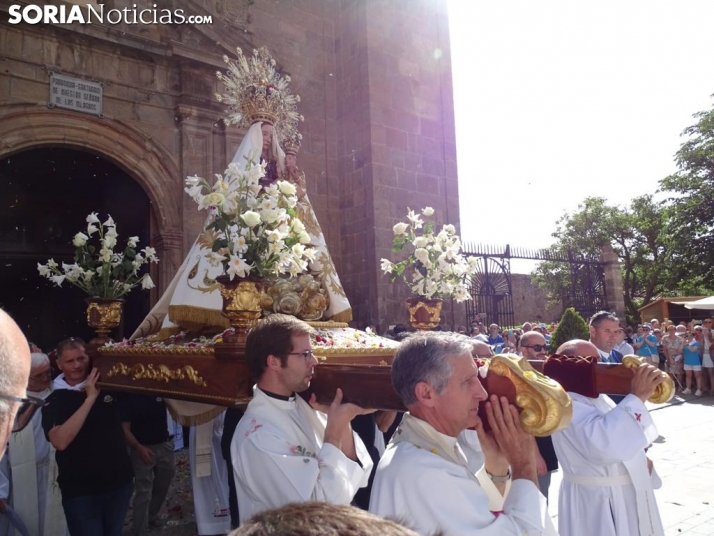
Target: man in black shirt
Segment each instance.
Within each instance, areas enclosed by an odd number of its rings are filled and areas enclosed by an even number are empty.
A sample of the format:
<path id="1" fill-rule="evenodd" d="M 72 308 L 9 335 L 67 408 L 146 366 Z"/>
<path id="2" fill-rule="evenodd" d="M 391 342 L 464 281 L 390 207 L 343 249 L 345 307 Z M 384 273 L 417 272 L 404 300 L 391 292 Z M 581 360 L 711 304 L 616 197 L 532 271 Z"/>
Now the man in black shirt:
<path id="1" fill-rule="evenodd" d="M 167 420 L 166 406 L 162 398 L 153 396 L 136 394 L 125 397 L 120 403 L 120 413 L 126 441 L 131 448 L 130 455 L 134 470 L 136 490 L 132 506 L 133 514 L 133 534 L 137 536 L 146 534 L 149 526 L 154 527 L 158 526 L 158 515 L 169 489 L 174 473 L 174 450 L 173 437 L 169 435 Z"/>
<path id="2" fill-rule="evenodd" d="M 120 536 L 133 490 L 133 471 L 127 451 L 117 405 L 116 394 L 100 393 L 96 386 L 99 374 L 95 367 L 89 372 L 89 360 L 82 340 L 73 338 L 59 343 L 57 350 L 57 363 L 62 373 L 53 381 L 54 391 L 47 399 L 47 403 L 42 412 L 42 424 L 47 438 L 56 449 L 56 459 L 59 473 L 58 481 L 62 495 L 62 503 L 71 536 Z"/>

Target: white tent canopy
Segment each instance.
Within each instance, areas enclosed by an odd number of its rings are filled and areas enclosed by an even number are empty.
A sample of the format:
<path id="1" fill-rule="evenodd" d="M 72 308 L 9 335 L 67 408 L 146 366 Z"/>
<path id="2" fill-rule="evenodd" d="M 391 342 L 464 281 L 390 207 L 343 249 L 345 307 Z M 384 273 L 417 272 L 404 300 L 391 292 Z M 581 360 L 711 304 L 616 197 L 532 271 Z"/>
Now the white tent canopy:
<path id="1" fill-rule="evenodd" d="M 714 296 L 711 296 L 698 300 L 690 302 L 684 303 L 684 306 L 689 309 L 714 310 Z"/>

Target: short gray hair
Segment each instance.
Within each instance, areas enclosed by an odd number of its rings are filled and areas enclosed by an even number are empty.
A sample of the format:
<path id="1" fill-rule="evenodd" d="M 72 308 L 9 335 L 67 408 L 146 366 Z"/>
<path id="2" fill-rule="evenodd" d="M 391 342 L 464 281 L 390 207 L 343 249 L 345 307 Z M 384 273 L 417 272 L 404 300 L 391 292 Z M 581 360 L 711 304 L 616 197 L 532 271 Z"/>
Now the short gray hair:
<path id="1" fill-rule="evenodd" d="M 448 333 L 428 332 L 420 332 L 410 336 L 402 342 L 396 353 L 392 364 L 391 375 L 393 385 L 405 406 L 409 407 L 417 402 L 415 391 L 416 385 L 421 382 L 425 382 L 432 386 L 440 394 L 447 385 L 453 371 L 447 358 L 452 356 L 471 355 L 472 343 L 467 337 Z"/>
<path id="2" fill-rule="evenodd" d="M 48 355 L 43 353 L 31 353 L 31 369 L 35 369 L 45 365 L 49 365 L 50 361 Z"/>

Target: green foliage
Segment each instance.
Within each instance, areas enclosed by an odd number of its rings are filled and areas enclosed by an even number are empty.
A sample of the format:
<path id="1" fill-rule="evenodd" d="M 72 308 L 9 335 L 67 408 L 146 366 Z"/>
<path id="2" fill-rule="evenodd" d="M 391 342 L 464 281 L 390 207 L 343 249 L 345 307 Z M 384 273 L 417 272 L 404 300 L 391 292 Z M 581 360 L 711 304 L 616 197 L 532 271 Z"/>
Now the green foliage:
<path id="1" fill-rule="evenodd" d="M 663 203 L 655 202 L 651 194 L 647 194 L 633 199 L 628 206 L 611 205 L 602 197 L 588 197 L 580 204 L 575 212 L 566 214 L 560 218 L 553 236 L 557 241 L 550 249 L 562 255 L 571 252 L 587 257 L 596 257 L 600 255 L 604 246 L 609 244 L 621 262 L 625 305 L 627 314 L 631 318 L 637 317 L 637 308 L 643 303 L 648 303 L 658 296 L 682 290 L 682 281 L 669 224 L 671 209 Z M 551 300 L 567 303 L 571 287 L 569 267 L 566 263 L 544 262 L 532 274 L 533 282 L 547 291 Z"/>
<path id="2" fill-rule="evenodd" d="M 677 258 L 680 274 L 694 280 L 695 287 L 706 281 L 710 282 L 714 280 L 714 109 L 696 113 L 697 124 L 689 127 L 682 134 L 690 138 L 683 143 L 674 158 L 680 170 L 659 182 L 661 190 L 673 194 L 668 201 L 671 208 L 671 216 L 670 227 L 672 235 L 677 239 L 672 241 L 673 255 Z"/>
<path id="3" fill-rule="evenodd" d="M 574 308 L 570 307 L 565 310 L 555 331 L 552 335 L 550 344 L 551 352 L 555 352 L 563 343 L 573 339 L 578 339 L 589 340 L 589 327 L 587 323 L 579 313 Z"/>

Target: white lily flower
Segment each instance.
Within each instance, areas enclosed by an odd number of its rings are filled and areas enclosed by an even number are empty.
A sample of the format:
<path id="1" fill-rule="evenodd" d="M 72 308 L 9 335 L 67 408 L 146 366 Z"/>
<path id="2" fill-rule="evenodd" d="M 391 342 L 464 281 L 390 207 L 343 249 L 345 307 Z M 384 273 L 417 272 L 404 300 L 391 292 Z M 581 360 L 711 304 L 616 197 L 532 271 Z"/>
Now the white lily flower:
<path id="1" fill-rule="evenodd" d="M 73 241 L 73 245 L 76 247 L 80 247 L 85 245 L 89 237 L 85 234 L 81 232 L 79 232 L 74 236 Z"/>
<path id="2" fill-rule="evenodd" d="M 422 209 L 422 214 L 427 217 L 433 216 L 434 212 L 434 209 L 431 207 L 426 207 Z"/>
<path id="3" fill-rule="evenodd" d="M 115 227 L 116 224 L 110 215 L 108 215 L 108 219 L 103 223 L 103 226 L 108 227 Z"/>
<path id="4" fill-rule="evenodd" d="M 154 288 L 155 286 L 151 278 L 147 272 L 141 280 L 141 287 L 146 290 Z"/>
<path id="5" fill-rule="evenodd" d="M 87 225 L 87 233 L 90 237 L 91 236 L 96 232 L 99 230 L 97 226 L 91 223 Z"/>
<path id="6" fill-rule="evenodd" d="M 139 237 L 137 236 L 133 236 L 129 238 L 127 242 L 127 246 L 133 249 L 137 246 L 139 241 Z"/>
<path id="7" fill-rule="evenodd" d="M 53 275 L 49 277 L 50 280 L 58 286 L 61 287 L 62 284 L 66 277 L 65 275 Z"/>
<path id="8" fill-rule="evenodd" d="M 100 221 L 98 217 L 96 212 L 91 212 L 86 218 L 86 222 L 89 224 L 100 223 Z"/>
<path id="9" fill-rule="evenodd" d="M 38 262 L 37 267 L 39 274 L 43 277 L 49 277 L 52 273 L 50 269 L 47 265 L 44 265 L 39 263 Z"/>

